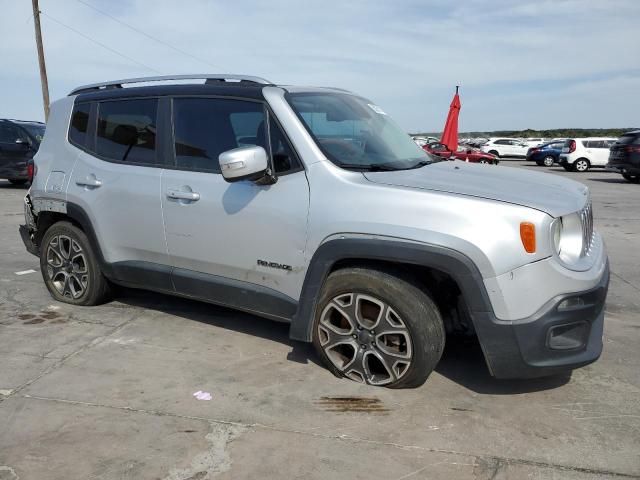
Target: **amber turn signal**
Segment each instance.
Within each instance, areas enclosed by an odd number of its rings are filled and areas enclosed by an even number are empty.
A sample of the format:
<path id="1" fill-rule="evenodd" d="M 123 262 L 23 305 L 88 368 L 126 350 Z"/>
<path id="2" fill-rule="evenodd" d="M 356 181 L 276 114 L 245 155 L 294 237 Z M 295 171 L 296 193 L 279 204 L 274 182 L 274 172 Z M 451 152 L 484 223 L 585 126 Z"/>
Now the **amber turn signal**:
<path id="1" fill-rule="evenodd" d="M 527 222 L 521 222 L 520 227 L 520 235 L 522 243 L 526 252 L 529 253 L 535 253 L 536 249 L 536 238 L 535 227 L 533 223 Z"/>

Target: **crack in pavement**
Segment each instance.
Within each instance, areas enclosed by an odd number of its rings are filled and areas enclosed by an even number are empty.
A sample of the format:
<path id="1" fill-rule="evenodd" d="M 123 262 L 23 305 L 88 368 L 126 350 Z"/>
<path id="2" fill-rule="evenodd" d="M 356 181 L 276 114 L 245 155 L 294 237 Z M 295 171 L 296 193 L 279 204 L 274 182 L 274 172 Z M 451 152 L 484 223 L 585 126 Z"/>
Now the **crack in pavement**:
<path id="1" fill-rule="evenodd" d="M 134 316 L 120 325 L 112 329 L 106 334 L 96 337 L 69 354 L 62 357 L 40 373 L 40 374 L 33 378 L 28 380 L 14 389 L 11 394 L 2 399 L 5 400 L 15 395 L 40 379 L 64 365 L 66 361 L 94 346 L 98 345 L 103 342 L 111 336 L 116 334 L 134 321 L 138 317 Z"/>
<path id="2" fill-rule="evenodd" d="M 26 394 L 22 394 L 21 398 L 85 406 L 106 408 L 128 412 L 171 417 L 203 421 L 209 423 L 235 427 L 243 430 L 258 429 L 325 439 L 332 439 L 355 443 L 359 443 L 396 448 L 404 450 L 412 450 L 475 458 L 485 463 L 496 467 L 496 475 L 501 467 L 512 465 L 517 465 L 551 469 L 561 471 L 597 475 L 606 475 L 619 478 L 640 479 L 640 475 L 636 474 L 554 463 L 493 455 L 475 454 L 446 449 L 441 449 L 416 445 L 407 445 L 398 443 L 375 440 L 344 434 L 331 435 L 293 429 L 275 427 L 258 423 L 245 423 L 191 415 L 179 414 L 155 410 L 71 400 Z"/>
<path id="3" fill-rule="evenodd" d="M 620 280 L 624 283 L 628 285 L 637 291 L 639 291 L 640 293 L 640 288 L 636 286 L 632 283 L 624 278 L 618 274 L 614 272 L 611 272 L 611 274 Z"/>

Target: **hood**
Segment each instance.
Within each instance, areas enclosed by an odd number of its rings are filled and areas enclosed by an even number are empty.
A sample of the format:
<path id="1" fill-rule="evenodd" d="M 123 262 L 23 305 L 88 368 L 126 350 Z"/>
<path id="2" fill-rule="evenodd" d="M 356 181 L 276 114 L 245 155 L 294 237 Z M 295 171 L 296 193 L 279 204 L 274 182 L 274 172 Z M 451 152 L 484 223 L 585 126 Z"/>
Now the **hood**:
<path id="1" fill-rule="evenodd" d="M 551 174 L 534 172 L 529 170 L 469 163 L 458 161 L 444 161 L 431 164 L 418 169 L 383 172 L 365 172 L 364 176 L 368 180 L 375 183 L 476 197 L 515 204 L 536 209 L 557 217 L 578 211 L 583 207 L 589 195 L 588 188 L 580 183 Z"/>

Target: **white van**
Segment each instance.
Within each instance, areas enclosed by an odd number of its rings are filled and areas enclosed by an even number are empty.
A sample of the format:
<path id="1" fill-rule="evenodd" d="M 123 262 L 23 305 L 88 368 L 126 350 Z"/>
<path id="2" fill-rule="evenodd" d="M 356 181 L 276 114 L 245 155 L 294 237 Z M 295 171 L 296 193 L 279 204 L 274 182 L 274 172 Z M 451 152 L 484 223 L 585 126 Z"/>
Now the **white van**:
<path id="1" fill-rule="evenodd" d="M 575 139 L 570 138 L 566 140 L 559 159 L 559 163 L 568 171 L 575 171 L 584 172 L 593 167 L 605 167 L 608 161 L 610 147 L 616 142 L 616 138 L 594 137 Z"/>

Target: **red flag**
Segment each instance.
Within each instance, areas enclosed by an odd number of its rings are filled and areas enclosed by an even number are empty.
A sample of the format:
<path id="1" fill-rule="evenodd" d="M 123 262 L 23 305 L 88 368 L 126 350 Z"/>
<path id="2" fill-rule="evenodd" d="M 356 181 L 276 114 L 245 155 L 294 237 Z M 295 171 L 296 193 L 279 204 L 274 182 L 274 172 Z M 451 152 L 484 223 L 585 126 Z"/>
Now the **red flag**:
<path id="1" fill-rule="evenodd" d="M 444 129 L 441 139 L 441 143 L 447 146 L 450 151 L 455 152 L 457 151 L 458 143 L 458 119 L 461 106 L 460 99 L 458 93 L 458 86 L 456 86 L 456 92 L 451 103 Z"/>

